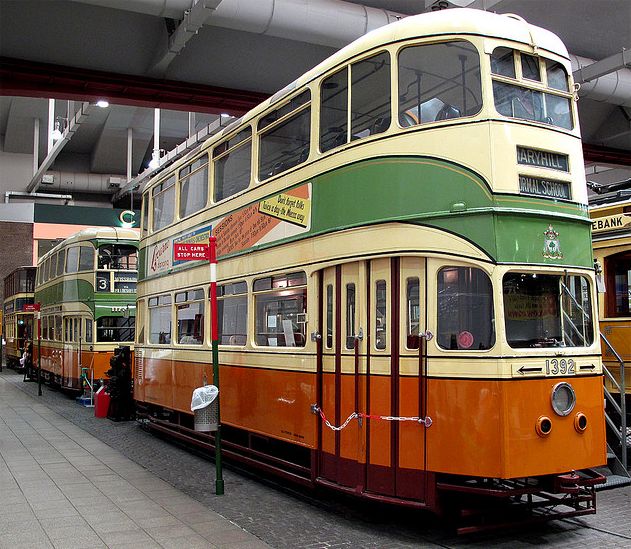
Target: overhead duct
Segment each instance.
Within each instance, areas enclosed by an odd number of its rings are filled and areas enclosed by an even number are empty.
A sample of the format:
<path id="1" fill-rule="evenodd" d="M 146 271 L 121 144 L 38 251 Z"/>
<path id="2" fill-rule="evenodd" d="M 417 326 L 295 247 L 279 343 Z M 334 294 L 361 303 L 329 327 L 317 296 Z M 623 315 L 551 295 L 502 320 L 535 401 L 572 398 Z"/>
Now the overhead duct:
<path id="1" fill-rule="evenodd" d="M 241 31 L 266 35 L 336 48 L 340 48 L 372 30 L 405 17 L 405 15 L 382 9 L 369 7 L 338 0 L 222 0 L 205 24 Z M 119 0 L 74 0 L 78 2 L 104 7 L 141 13 L 180 20 L 184 17 L 184 13 L 197 3 L 190 0 L 127 0 L 123 3 Z"/>
<path id="2" fill-rule="evenodd" d="M 205 24 L 241 31 L 266 35 L 336 48 L 341 48 L 371 30 L 408 16 L 387 10 L 364 6 L 340 0 L 223 0 L 219 4 L 215 1 L 216 8 Z M 207 0 L 124 0 L 73 0 L 81 3 L 181 20 L 193 5 Z M 631 106 L 631 69 L 621 69 L 584 84 L 578 96 L 618 105 Z M 573 70 L 592 64 L 594 60 L 571 55 Z"/>
<path id="3" fill-rule="evenodd" d="M 627 69 L 621 69 L 601 76 L 592 80 L 581 83 L 579 94 L 579 98 L 588 98 L 597 101 L 627 107 L 631 107 L 631 70 Z M 591 59 L 570 54 L 573 72 L 596 63 L 596 61 Z"/>
<path id="4" fill-rule="evenodd" d="M 54 171 L 48 171 L 43 177 L 40 187 L 48 192 L 52 191 L 56 192 L 71 193 L 108 194 L 115 194 L 126 182 L 126 178 L 119 176 L 104 174 L 81 173 Z"/>

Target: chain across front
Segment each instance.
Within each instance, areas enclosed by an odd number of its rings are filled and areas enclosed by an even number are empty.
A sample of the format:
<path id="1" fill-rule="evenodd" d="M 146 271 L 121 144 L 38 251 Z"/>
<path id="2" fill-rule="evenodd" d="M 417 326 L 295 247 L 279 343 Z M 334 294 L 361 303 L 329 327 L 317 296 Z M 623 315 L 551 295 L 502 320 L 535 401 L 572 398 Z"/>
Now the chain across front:
<path id="1" fill-rule="evenodd" d="M 430 416 L 425 417 L 385 416 L 383 415 L 367 414 L 360 412 L 352 412 L 340 426 L 333 425 L 326 417 L 322 409 L 315 404 L 312 408 L 313 412 L 319 414 L 325 425 L 330 429 L 334 431 L 340 431 L 347 427 L 353 419 L 360 419 L 364 418 L 369 419 L 389 421 L 409 421 L 416 422 L 423 425 L 427 428 L 432 425 L 432 420 Z"/>

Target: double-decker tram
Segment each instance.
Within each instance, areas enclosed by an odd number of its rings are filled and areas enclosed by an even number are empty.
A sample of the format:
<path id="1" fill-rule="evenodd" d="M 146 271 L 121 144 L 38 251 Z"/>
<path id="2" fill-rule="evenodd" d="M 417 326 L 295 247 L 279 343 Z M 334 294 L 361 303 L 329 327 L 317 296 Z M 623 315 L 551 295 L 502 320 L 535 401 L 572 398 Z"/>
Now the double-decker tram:
<path id="1" fill-rule="evenodd" d="M 597 196 L 590 201 L 590 213 L 593 223 L 593 235 L 594 257 L 602 276 L 600 288 L 599 313 L 601 333 L 607 338 L 608 344 L 603 347 L 603 361 L 615 379 L 619 381 L 618 386 L 605 379 L 609 390 L 617 393 L 623 388 L 628 403 L 627 410 L 631 410 L 631 373 L 628 368 L 624 370 L 624 380 L 621 379 L 620 359 L 628 365 L 631 360 L 631 191 L 627 190 L 611 192 Z"/>
<path id="2" fill-rule="evenodd" d="M 517 19 L 464 8 L 411 17 L 374 31 L 347 46 L 152 179 L 144 189 L 136 340 L 135 399 L 147 425 L 200 444 L 212 444 L 212 436 L 195 434 L 190 407 L 192 390 L 212 381 L 207 263 L 175 260 L 173 244 L 206 242 L 211 232 L 217 239 L 221 426 L 225 455 L 308 485 L 324 485 L 368 498 L 442 512 L 453 499 L 523 500 L 532 509 L 542 506 L 547 517 L 595 512 L 594 484 L 605 480 L 589 470 L 606 462 L 602 370 L 596 329 L 594 276 L 581 143 L 567 50 L 555 35 Z"/>
<path id="3" fill-rule="evenodd" d="M 78 391 L 82 389 L 84 380 L 99 380 L 105 378 L 114 349 L 120 345 L 133 345 L 135 322 L 135 309 L 137 274 L 138 233 L 131 229 L 107 228 L 87 228 L 66 239 L 42 257 L 38 263 L 35 293 L 35 300 L 41 306 L 41 341 L 34 341 L 34 364 L 37 365 L 38 351 L 41 347 L 41 371 L 44 379 L 67 390 Z"/>
<path id="4" fill-rule="evenodd" d="M 35 267 L 26 266 L 17 268 L 4 278 L 3 328 L 2 333 L 6 343 L 5 354 L 7 366 L 20 369 L 24 366 L 19 361 L 23 357 L 33 333 L 34 300 L 33 299 L 35 284 Z"/>

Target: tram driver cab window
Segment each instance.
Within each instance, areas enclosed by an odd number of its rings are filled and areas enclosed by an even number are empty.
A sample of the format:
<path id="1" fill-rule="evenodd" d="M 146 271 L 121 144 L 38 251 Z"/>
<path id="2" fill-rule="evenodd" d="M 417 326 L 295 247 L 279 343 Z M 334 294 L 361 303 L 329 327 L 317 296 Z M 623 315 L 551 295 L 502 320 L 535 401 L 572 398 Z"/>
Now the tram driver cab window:
<path id="1" fill-rule="evenodd" d="M 495 342 L 494 315 L 492 285 L 489 276 L 481 269 L 470 267 L 451 266 L 442 268 L 438 273 L 438 289 L 437 304 L 438 310 L 437 341 L 440 348 L 450 350 L 486 350 L 492 348 Z"/>

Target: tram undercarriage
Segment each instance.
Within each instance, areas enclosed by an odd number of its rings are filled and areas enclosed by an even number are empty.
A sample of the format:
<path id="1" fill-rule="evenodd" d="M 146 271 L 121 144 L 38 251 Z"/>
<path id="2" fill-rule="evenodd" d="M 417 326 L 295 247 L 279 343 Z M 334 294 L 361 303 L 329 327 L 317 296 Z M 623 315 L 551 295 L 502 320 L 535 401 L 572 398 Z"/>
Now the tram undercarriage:
<path id="1" fill-rule="evenodd" d="M 426 492 L 425 502 L 393 497 L 340 485 L 319 476 L 314 465 L 319 463 L 317 450 L 312 450 L 244 430 L 224 425 L 222 429 L 222 454 L 230 462 L 272 474 L 276 477 L 310 489 L 321 487 L 379 503 L 430 511 L 438 515 L 460 535 L 506 528 L 596 513 L 596 485 L 604 483 L 605 477 L 590 469 L 554 475 L 517 479 L 503 479 L 468 477 L 430 472 L 425 472 Z M 201 450 L 204 456 L 214 456 L 214 435 L 194 431 L 192 415 L 137 402 L 137 418 L 147 430 L 175 439 L 186 446 Z"/>

